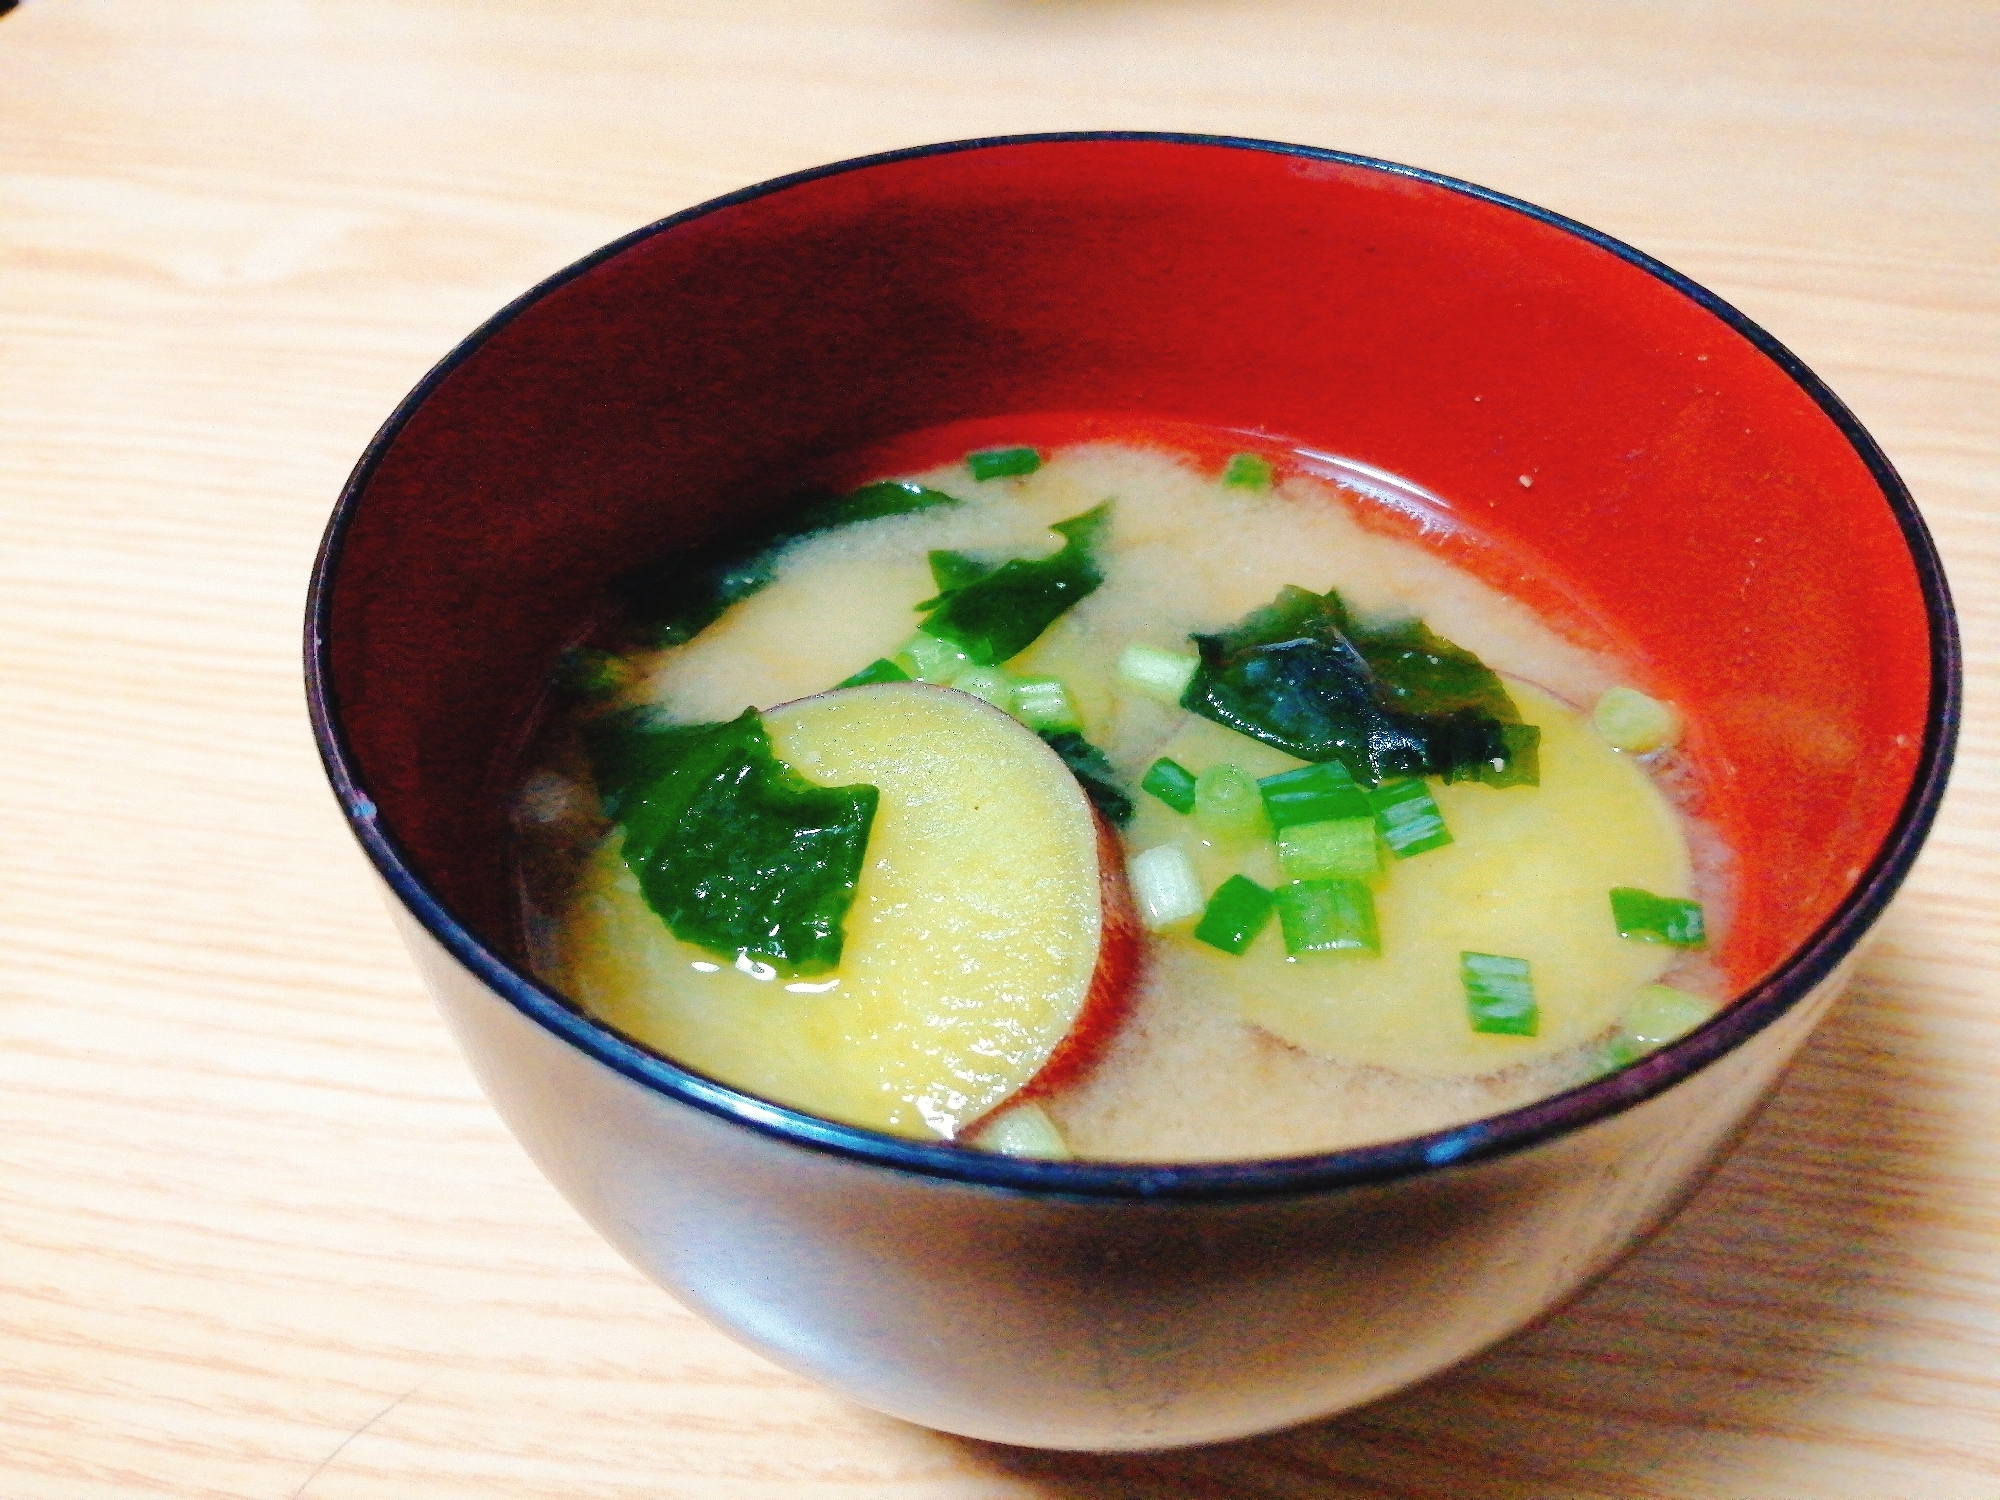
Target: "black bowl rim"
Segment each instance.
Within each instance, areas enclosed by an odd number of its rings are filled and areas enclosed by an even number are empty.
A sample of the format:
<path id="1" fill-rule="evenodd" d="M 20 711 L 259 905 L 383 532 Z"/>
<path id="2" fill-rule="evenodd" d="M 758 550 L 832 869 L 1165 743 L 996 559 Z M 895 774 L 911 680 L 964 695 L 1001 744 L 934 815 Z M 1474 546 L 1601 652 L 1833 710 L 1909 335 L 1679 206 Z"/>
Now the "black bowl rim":
<path id="1" fill-rule="evenodd" d="M 1111 130 L 982 137 L 873 154 L 775 178 L 682 211 L 625 235 L 542 281 L 493 315 L 445 356 L 401 402 L 372 439 L 342 490 L 316 558 L 307 607 L 305 653 L 310 718 L 323 763 L 352 830 L 386 884 L 438 943 L 492 992 L 563 1041 L 657 1094 L 807 1150 L 971 1187 L 1084 1200 L 1223 1202 L 1326 1193 L 1475 1163 L 1519 1151 L 1623 1112 L 1668 1090 L 1764 1030 L 1831 974 L 1880 916 L 1913 863 L 1936 816 L 1953 757 L 1961 709 L 1961 661 L 1956 621 L 1941 561 L 1912 497 L 1886 456 L 1841 400 L 1783 344 L 1721 298 L 1630 245 L 1561 215 L 1504 194 L 1427 170 L 1334 150 L 1234 136 Z M 1831 916 L 1782 964 L 1711 1021 L 1621 1072 L 1494 1116 L 1417 1136 L 1310 1156 L 1181 1164 L 1036 1161 L 899 1138 L 818 1118 L 750 1095 L 680 1067 L 596 1024 L 508 964 L 453 915 L 413 868 L 354 771 L 326 656 L 342 542 L 373 474 L 407 422 L 435 388 L 497 332 L 549 293 L 645 240 L 703 216 L 817 179 L 921 158 L 1015 146 L 1099 142 L 1145 142 L 1281 154 L 1401 177 L 1494 204 L 1563 231 L 1632 264 L 1696 303 L 1771 359 L 1834 423 L 1872 474 L 1903 533 L 1922 590 L 1929 628 L 1931 680 L 1924 741 L 1908 793 L 1881 848 Z"/>

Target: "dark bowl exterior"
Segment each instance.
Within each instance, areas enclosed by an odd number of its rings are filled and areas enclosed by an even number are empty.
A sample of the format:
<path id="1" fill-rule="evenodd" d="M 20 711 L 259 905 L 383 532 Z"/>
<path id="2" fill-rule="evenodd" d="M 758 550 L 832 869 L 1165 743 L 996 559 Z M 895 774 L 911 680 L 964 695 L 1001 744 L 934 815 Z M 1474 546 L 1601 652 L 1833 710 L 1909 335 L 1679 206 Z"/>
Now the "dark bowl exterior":
<path id="1" fill-rule="evenodd" d="M 1681 1204 L 1739 1132 L 1839 989 L 1837 974 L 1743 1045 L 1669 1091 L 1518 1152 L 1353 1186 L 1248 1198 L 1102 1197 L 979 1185 L 810 1149 L 666 1096 L 594 1061 L 507 1003 L 408 918 L 403 933 L 485 1091 L 544 1173 L 618 1252 L 693 1310 L 781 1366 L 892 1416 L 964 1436 L 1040 1448 L 1103 1451 L 1165 1448 L 1244 1437 L 1340 1412 L 1426 1377 L 1534 1321 L 1602 1273 Z"/>
<path id="2" fill-rule="evenodd" d="M 963 143 L 837 166 L 747 191 L 640 231 L 537 288 L 474 335 L 406 400 L 355 471 L 322 548 L 308 627 L 308 684 L 323 757 L 355 831 L 392 893 L 408 941 L 490 1096 L 546 1173 L 616 1247 L 680 1298 L 779 1362 L 892 1414 L 968 1435 L 1054 1448 L 1146 1448 L 1235 1437 L 1340 1410 L 1435 1371 L 1558 1305 L 1665 1217 L 1740 1129 L 1836 991 L 1853 952 L 1913 861 L 1939 800 L 1956 730 L 1959 672 L 1951 608 L 1928 535 L 1893 470 L 1837 400 L 1773 340 L 1700 288 L 1593 231 L 1477 188 L 1376 161 L 1266 143 L 1115 134 Z M 613 573 L 768 513 L 791 485 L 926 430 L 977 436 L 986 418 L 1047 434 L 1173 423 L 1325 448 L 1418 479 L 1498 545 L 1459 559 L 1539 608 L 1568 608 L 1521 558 L 1548 558 L 1598 609 L 1576 626 L 1642 649 L 1715 773 L 1703 811 L 1739 851 L 1741 892 L 1722 962 L 1742 997 L 1716 1021 L 1616 1077 L 1471 1126 L 1314 1158 L 1182 1166 L 1031 1163 L 894 1139 L 800 1115 L 686 1071 L 587 1022 L 516 963 L 502 815 L 511 759 L 546 665 Z"/>

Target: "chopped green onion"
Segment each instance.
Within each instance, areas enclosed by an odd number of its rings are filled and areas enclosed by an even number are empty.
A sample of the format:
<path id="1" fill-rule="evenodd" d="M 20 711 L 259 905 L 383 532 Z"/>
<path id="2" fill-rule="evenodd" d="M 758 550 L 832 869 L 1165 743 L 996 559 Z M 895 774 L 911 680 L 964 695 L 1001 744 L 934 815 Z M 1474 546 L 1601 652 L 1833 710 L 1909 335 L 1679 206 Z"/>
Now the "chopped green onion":
<path id="1" fill-rule="evenodd" d="M 1134 643 L 1127 647 L 1118 661 L 1117 672 L 1120 681 L 1145 696 L 1170 706 L 1177 706 L 1199 664 L 1198 657 Z"/>
<path id="2" fill-rule="evenodd" d="M 955 690 L 969 694 L 1011 714 L 1014 700 L 1014 685 L 1005 673 L 996 668 L 975 666 L 964 670 L 950 680 L 949 686 Z"/>
<path id="3" fill-rule="evenodd" d="M 1153 764 L 1142 781 L 1141 788 L 1177 812 L 1184 814 L 1192 813 L 1196 806 L 1197 777 L 1175 761 L 1163 757 Z"/>
<path id="4" fill-rule="evenodd" d="M 1610 1037 L 1598 1045 L 1588 1057 L 1588 1064 L 1591 1075 L 1600 1077 L 1620 1071 L 1645 1056 L 1650 1049 L 1621 1032 Z"/>
<path id="5" fill-rule="evenodd" d="M 1466 995 L 1471 1029 L 1480 1033 L 1528 1036 L 1536 1036 L 1539 1020 L 1529 960 L 1474 952 L 1461 952 L 1460 977 Z"/>
<path id="6" fill-rule="evenodd" d="M 1383 839 L 1398 858 L 1405 858 L 1450 844 L 1453 840 L 1434 799 L 1422 779 L 1412 779 L 1385 783 L 1368 791 L 1367 796 Z"/>
<path id="7" fill-rule="evenodd" d="M 1221 885 L 1210 900 L 1193 934 L 1197 940 L 1233 955 L 1241 955 L 1267 924 L 1274 907 L 1273 893 L 1241 874 L 1232 876 Z"/>
<path id="8" fill-rule="evenodd" d="M 1256 782 L 1232 764 L 1222 763 L 1201 773 L 1196 780 L 1194 817 L 1203 835 L 1214 842 L 1229 844 L 1247 843 L 1269 836 L 1269 828 Z"/>
<path id="9" fill-rule="evenodd" d="M 1634 689 L 1620 686 L 1612 688 L 1602 695 L 1592 713 L 1592 724 L 1599 736 L 1616 749 L 1632 753 L 1645 753 L 1676 743 L 1681 729 L 1680 716 L 1672 705 L 1652 698 Z"/>
<path id="10" fill-rule="evenodd" d="M 1042 456 L 1034 447 L 1013 447 L 978 451 L 967 455 L 966 464 L 973 478 L 978 481 L 1033 473 L 1042 466 Z"/>
<path id="11" fill-rule="evenodd" d="M 1145 851 L 1128 860 L 1127 871 L 1133 900 L 1144 927 L 1156 931 L 1193 918 L 1205 910 L 1201 886 L 1188 854 L 1176 844 L 1165 844 Z"/>
<path id="12" fill-rule="evenodd" d="M 1032 1103 L 1022 1103 L 1002 1110 L 981 1124 L 970 1138 L 970 1143 L 983 1150 L 1016 1157 L 1056 1160 L 1069 1160 L 1072 1154 L 1059 1130 L 1043 1109 Z"/>
<path id="13" fill-rule="evenodd" d="M 1292 825 L 1279 830 L 1277 840 L 1281 867 L 1286 875 L 1298 881 L 1334 878 L 1366 879 L 1380 873 L 1381 866 L 1377 828 L 1373 816 L 1366 816 Z"/>
<path id="14" fill-rule="evenodd" d="M 1255 453 L 1244 452 L 1231 456 L 1224 469 L 1222 483 L 1226 486 L 1262 490 L 1271 488 L 1274 478 L 1274 469 L 1269 460 Z"/>
<path id="15" fill-rule="evenodd" d="M 1717 1008 L 1711 1001 L 1662 984 L 1650 984 L 1640 988 L 1627 1008 L 1617 1031 L 1599 1045 L 1592 1059 L 1593 1071 L 1600 1076 L 1615 1072 L 1695 1029 L 1713 1016 Z"/>
<path id="16" fill-rule="evenodd" d="M 560 654 L 551 673 L 551 684 L 560 691 L 590 698 L 607 697 L 625 687 L 631 678 L 631 668 L 624 658 L 600 649 L 574 646 Z"/>
<path id="17" fill-rule="evenodd" d="M 1638 888 L 1621 887 L 1610 890 L 1611 908 L 1617 932 L 1623 937 L 1687 948 L 1701 948 L 1706 942 L 1704 911 L 1700 902 L 1679 898 L 1657 896 Z"/>
<path id="18" fill-rule="evenodd" d="M 1313 953 L 1360 951 L 1379 955 L 1380 943 L 1372 894 L 1366 885 L 1351 879 L 1317 879 L 1293 882 L 1279 888 L 1274 897 L 1288 953 L 1295 957 Z"/>
<path id="19" fill-rule="evenodd" d="M 935 684 L 946 684 L 973 663 L 970 656 L 953 644 L 919 630 L 890 660 L 914 680 Z"/>
<path id="20" fill-rule="evenodd" d="M 1080 719 L 1065 684 L 1056 677 L 1039 676 L 1015 679 L 1012 711 L 1021 722 L 1039 733 L 1080 730 Z"/>
<path id="21" fill-rule="evenodd" d="M 1664 984 L 1650 984 L 1640 988 L 1622 1020 L 1622 1031 L 1648 1050 L 1660 1047 L 1688 1033 L 1712 1017 L 1717 1009 L 1710 1001 Z"/>
<path id="22" fill-rule="evenodd" d="M 836 685 L 843 688 L 887 682 L 911 681 L 910 674 L 894 662 L 882 657 Z"/>
<path id="23" fill-rule="evenodd" d="M 1258 783 L 1266 810 L 1274 828 L 1349 818 L 1374 816 L 1371 804 L 1346 767 L 1337 761 L 1328 761 L 1262 778 Z"/>

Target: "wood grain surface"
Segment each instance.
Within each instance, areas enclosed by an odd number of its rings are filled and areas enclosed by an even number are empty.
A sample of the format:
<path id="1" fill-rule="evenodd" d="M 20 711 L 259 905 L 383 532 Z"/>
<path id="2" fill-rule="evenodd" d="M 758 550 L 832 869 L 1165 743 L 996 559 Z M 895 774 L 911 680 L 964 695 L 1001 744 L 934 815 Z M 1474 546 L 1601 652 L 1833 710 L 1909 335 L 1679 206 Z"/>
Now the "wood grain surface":
<path id="1" fill-rule="evenodd" d="M 861 1500 L 1681 1497 L 1702 1500 L 1996 1500 L 2000 1495 L 2000 714 L 1993 689 L 2000 622 L 2000 7 L 1792 0 L 698 0 L 177 0 L 29 0 L 0 21 L 0 707 L 5 862 L 0 871 L 0 1499 Z M 342 477 L 392 404 L 464 331 L 531 283 L 620 232 L 723 191 L 815 163 L 931 139 L 1090 126 L 1220 131 L 1333 146 L 1431 167 L 1556 208 L 1658 254 L 1760 320 L 1840 391 L 1903 469 L 1942 545 L 1963 612 L 1970 690 L 1958 775 L 1937 832 L 1858 981 L 1734 1160 L 1669 1232 L 1557 1318 L 1447 1376 L 1339 1420 L 1226 1448 L 1118 1459 L 1037 1454 L 938 1436 L 873 1415 L 775 1370 L 690 1317 L 612 1256 L 539 1178 L 480 1097 L 405 959 L 322 783 L 304 716 L 296 645 L 307 566 Z"/>

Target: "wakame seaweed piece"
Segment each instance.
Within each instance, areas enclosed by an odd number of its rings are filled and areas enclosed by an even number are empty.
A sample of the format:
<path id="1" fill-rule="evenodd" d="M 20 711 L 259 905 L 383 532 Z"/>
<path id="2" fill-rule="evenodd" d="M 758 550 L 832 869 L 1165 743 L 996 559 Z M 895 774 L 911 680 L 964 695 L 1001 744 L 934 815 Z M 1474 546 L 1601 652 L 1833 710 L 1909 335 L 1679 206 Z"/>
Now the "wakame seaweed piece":
<path id="1" fill-rule="evenodd" d="M 1520 713 L 1495 673 L 1472 653 L 1436 635 L 1421 621 L 1411 620 L 1381 626 L 1352 628 L 1349 636 L 1377 679 L 1378 694 L 1397 714 L 1422 721 L 1428 726 L 1430 770 L 1448 782 L 1477 779 L 1495 786 L 1538 784 L 1539 729 L 1520 725 Z M 1509 734 L 1509 730 L 1526 729 L 1527 735 Z"/>
<path id="2" fill-rule="evenodd" d="M 839 496 L 814 491 L 798 498 L 775 528 L 752 541 L 730 540 L 624 574 L 611 585 L 625 603 L 627 614 L 642 624 L 653 645 L 668 646 L 690 641 L 732 605 L 769 585 L 775 577 L 776 553 L 788 543 L 840 527 L 959 503 L 953 496 L 906 481 L 882 481 Z"/>
<path id="3" fill-rule="evenodd" d="M 991 666 L 1004 663 L 1033 643 L 1054 620 L 1097 588 L 1104 581 L 1094 550 L 1108 523 L 1111 501 L 1094 509 L 1049 528 L 1064 538 L 1064 546 L 1052 556 L 1037 559 L 1015 558 L 963 586 L 943 592 L 919 627 L 923 632 L 959 646 L 976 664 Z"/>
<path id="4" fill-rule="evenodd" d="M 700 753 L 703 745 L 723 746 L 710 732 L 718 725 L 677 725 L 665 719 L 656 707 L 644 706 L 616 710 L 585 719 L 579 727 L 606 818 L 630 825 L 640 790 L 680 760 Z M 625 828 L 626 848 L 632 849 L 634 838 L 651 834 L 635 825 Z"/>
<path id="5" fill-rule="evenodd" d="M 1080 733 L 1072 731 L 1042 733 L 1040 737 L 1057 754 L 1075 777 L 1094 806 L 1116 826 L 1122 827 L 1133 817 L 1134 802 L 1115 782 L 1116 773 L 1105 754 Z"/>
<path id="6" fill-rule="evenodd" d="M 1375 695 L 1371 670 L 1346 633 L 1351 623 L 1336 593 L 1323 596 L 1289 586 L 1269 605 L 1253 611 L 1236 625 L 1216 634 L 1192 636 L 1200 661 L 1181 699 L 1181 707 L 1310 762 L 1341 761 L 1357 780 L 1371 785 L 1390 775 L 1423 773 L 1427 748 Z"/>
<path id="7" fill-rule="evenodd" d="M 912 606 L 919 611 L 928 611 L 937 607 L 952 593 L 990 575 L 1001 565 L 969 553 L 952 550 L 932 550 L 927 557 L 937 594 Z"/>
<path id="8" fill-rule="evenodd" d="M 549 675 L 550 684 L 556 691 L 587 699 L 599 699 L 609 697 L 627 684 L 629 671 L 623 658 L 614 653 L 593 647 L 573 646 L 561 653 Z"/>
<path id="9" fill-rule="evenodd" d="M 585 736 L 606 811 L 619 824 L 625 856 L 649 905 L 676 937 L 727 960 L 747 956 L 793 974 L 821 973 L 838 966 L 844 941 L 843 924 L 855 894 L 879 793 L 871 786 L 822 787 L 809 782 L 777 759 L 755 709 L 726 724 L 668 725 L 644 709 L 606 716 L 586 727 Z"/>
<path id="10" fill-rule="evenodd" d="M 1408 620 L 1374 627 L 1355 625 L 1346 631 L 1378 680 L 1379 690 L 1390 706 L 1411 716 L 1426 718 L 1467 712 L 1506 723 L 1519 723 L 1519 713 L 1495 673 L 1470 652 L 1436 635 L 1421 620 Z"/>
<path id="11" fill-rule="evenodd" d="M 995 571 L 997 565 L 967 553 L 953 550 L 933 550 L 928 555 L 928 564 L 940 596 L 967 586 Z"/>
<path id="12" fill-rule="evenodd" d="M 842 688 L 869 685 L 877 683 L 907 681 L 911 680 L 909 673 L 892 661 L 883 658 L 879 658 L 837 685 Z"/>
<path id="13" fill-rule="evenodd" d="M 1336 591 L 1321 595 L 1289 586 L 1273 601 L 1223 632 L 1192 636 L 1201 660 L 1181 700 L 1183 708 L 1311 762 L 1340 761 L 1358 781 L 1370 786 L 1400 776 L 1438 775 L 1450 780 L 1506 771 L 1513 764 L 1505 728 L 1520 716 L 1495 675 L 1472 655 L 1412 621 L 1371 628 L 1355 625 Z"/>
<path id="14" fill-rule="evenodd" d="M 842 495 L 819 498 L 796 511 L 768 543 L 775 546 L 800 537 L 866 521 L 910 514 L 959 503 L 955 496 L 908 481 L 878 481 Z"/>
<path id="15" fill-rule="evenodd" d="M 732 605 L 767 586 L 775 578 L 773 548 L 743 557 L 711 550 L 637 570 L 613 581 L 612 589 L 623 599 L 627 616 L 640 625 L 645 641 L 654 646 L 674 646 L 693 639 Z"/>
<path id="16" fill-rule="evenodd" d="M 1504 724 L 1500 730 L 1504 752 L 1502 757 L 1481 763 L 1477 771 L 1478 778 L 1483 784 L 1497 788 L 1524 785 L 1534 786 L 1539 784 L 1539 752 L 1541 733 L 1540 727 L 1523 724 Z"/>

